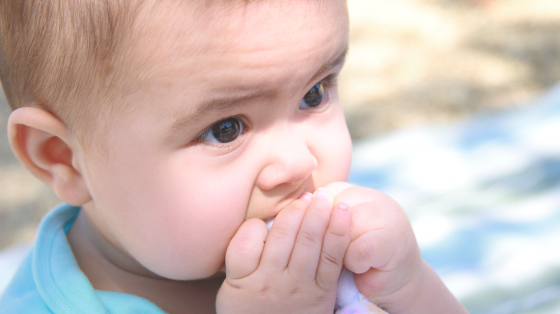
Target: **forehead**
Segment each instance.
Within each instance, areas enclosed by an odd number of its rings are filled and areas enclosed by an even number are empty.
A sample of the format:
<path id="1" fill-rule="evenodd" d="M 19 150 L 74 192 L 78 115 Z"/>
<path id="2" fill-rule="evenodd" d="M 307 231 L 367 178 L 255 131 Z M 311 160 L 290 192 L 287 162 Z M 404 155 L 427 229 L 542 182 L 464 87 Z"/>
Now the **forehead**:
<path id="1" fill-rule="evenodd" d="M 126 40 L 127 51 L 121 55 L 127 66 L 127 77 L 119 85 L 124 95 L 105 111 L 103 130 L 110 130 L 114 135 L 125 129 L 121 140 L 127 142 L 126 136 L 154 140 L 150 143 L 164 145 L 169 142 L 182 142 L 183 137 L 176 139 L 178 129 L 185 130 L 188 137 L 192 137 L 219 118 L 225 118 L 226 111 L 206 110 L 216 103 L 227 110 L 227 115 L 234 115 L 240 106 L 258 104 L 259 108 L 280 108 L 285 104 L 295 103 L 296 107 L 309 88 L 323 78 L 321 69 L 333 63 L 348 47 L 348 18 L 345 0 L 273 0 L 251 1 L 245 5 L 235 0 L 166 0 L 162 1 L 150 0 L 145 2 L 134 22 L 131 34 Z M 228 106 L 231 99 L 241 101 Z"/>
<path id="2" fill-rule="evenodd" d="M 133 84 L 137 90 L 120 110 L 125 110 L 129 119 L 162 121 L 170 127 L 181 121 L 192 122 L 192 117 L 200 113 L 206 104 L 238 99 L 273 98 L 277 99 L 280 94 L 303 98 L 302 89 L 309 88 L 310 81 L 323 79 L 315 76 L 321 74 L 321 69 L 334 61 L 347 49 L 348 35 L 348 20 L 345 0 L 304 1 L 294 0 L 262 0 L 243 4 L 236 1 L 210 1 L 212 5 L 202 4 L 208 1 L 155 1 L 143 7 L 135 23 L 131 54 L 137 65 Z M 211 117 L 213 111 L 207 111 L 206 116 Z"/>
<path id="3" fill-rule="evenodd" d="M 177 70 L 181 71 L 188 70 L 185 74 L 202 73 L 209 68 L 234 69 L 232 61 L 242 61 L 244 70 L 260 69 L 263 65 L 267 67 L 281 65 L 282 69 L 293 62 L 317 57 L 317 53 L 335 55 L 347 41 L 348 23 L 346 5 L 345 1 L 333 0 L 291 1 L 265 0 L 246 3 L 235 1 L 202 1 L 160 2 L 146 6 L 141 12 L 137 22 L 137 38 L 135 51 L 143 63 L 151 67 L 150 73 L 156 73 Z M 228 73 L 219 73 L 223 76 Z"/>

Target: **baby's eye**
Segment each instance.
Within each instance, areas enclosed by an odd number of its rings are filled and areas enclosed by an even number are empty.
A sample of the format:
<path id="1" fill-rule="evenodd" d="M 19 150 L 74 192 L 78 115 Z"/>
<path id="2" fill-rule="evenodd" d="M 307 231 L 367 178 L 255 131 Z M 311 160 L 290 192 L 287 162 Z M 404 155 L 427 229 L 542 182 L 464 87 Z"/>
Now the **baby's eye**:
<path id="1" fill-rule="evenodd" d="M 214 124 L 200 137 L 200 141 L 210 142 L 217 143 L 228 143 L 233 141 L 238 138 L 243 131 L 243 123 L 238 119 L 234 117 L 229 117 Z"/>
<path id="2" fill-rule="evenodd" d="M 299 107 L 301 109 L 303 109 L 311 107 L 315 107 L 321 104 L 324 96 L 324 90 L 323 85 L 320 81 L 310 89 L 305 95 L 301 101 Z"/>

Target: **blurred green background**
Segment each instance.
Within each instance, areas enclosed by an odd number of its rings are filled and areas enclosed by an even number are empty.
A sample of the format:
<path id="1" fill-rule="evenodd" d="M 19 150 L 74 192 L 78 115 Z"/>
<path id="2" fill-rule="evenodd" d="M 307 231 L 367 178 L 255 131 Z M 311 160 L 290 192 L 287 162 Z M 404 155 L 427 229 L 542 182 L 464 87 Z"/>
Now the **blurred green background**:
<path id="1" fill-rule="evenodd" d="M 524 105 L 558 81 L 560 74 L 560 1 L 553 0 L 349 0 L 351 22 L 350 55 L 339 82 L 349 128 L 355 141 L 412 125 L 451 123 L 481 112 L 506 110 Z M 10 151 L 6 134 L 6 124 L 10 111 L 4 99 L 0 97 L 0 249 L 16 243 L 33 241 L 36 228 L 42 216 L 59 201 L 45 185 L 26 172 Z"/>

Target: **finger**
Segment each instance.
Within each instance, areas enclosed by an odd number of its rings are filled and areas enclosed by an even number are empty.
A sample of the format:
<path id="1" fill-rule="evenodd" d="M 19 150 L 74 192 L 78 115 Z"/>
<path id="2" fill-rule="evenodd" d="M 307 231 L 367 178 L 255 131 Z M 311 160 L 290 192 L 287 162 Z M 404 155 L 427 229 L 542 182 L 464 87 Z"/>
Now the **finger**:
<path id="1" fill-rule="evenodd" d="M 343 202 L 349 205 L 351 208 L 357 205 L 362 203 L 375 201 L 381 193 L 377 191 L 370 188 L 366 188 L 358 186 L 352 186 L 339 184 L 333 185 L 333 190 L 337 190 L 340 192 L 335 195 L 335 202 L 339 203 Z"/>
<path id="2" fill-rule="evenodd" d="M 390 261 L 394 254 L 396 245 L 395 244 L 395 238 L 392 233 L 387 227 L 382 229 L 374 230 L 366 233 L 350 243 L 344 259 L 344 265 L 353 272 L 359 274 L 366 272 L 371 268 L 380 268 L 384 266 Z"/>
<path id="3" fill-rule="evenodd" d="M 298 279 L 304 281 L 308 281 L 315 280 L 318 263 L 320 258 L 323 240 L 329 224 L 330 216 L 332 209 L 332 197 L 326 188 L 319 188 L 313 196 L 311 203 L 306 211 L 297 235 L 292 253 L 288 266 L 289 272 Z"/>
<path id="4" fill-rule="evenodd" d="M 236 279 L 243 278 L 254 272 L 258 267 L 264 244 L 268 231 L 263 221 L 259 219 L 251 219 L 244 222 L 238 230 L 230 242 L 227 249 L 225 261 L 226 265 L 226 278 Z"/>
<path id="5" fill-rule="evenodd" d="M 352 184 L 346 182 L 342 182 L 338 181 L 336 182 L 332 182 L 325 186 L 335 198 L 336 201 L 336 199 L 340 193 L 347 189 L 354 187 Z M 336 202 L 334 203 L 340 203 L 338 202 L 334 201 Z"/>
<path id="6" fill-rule="evenodd" d="M 351 220 L 351 214 L 349 210 L 349 205 L 342 203 L 335 206 L 331 214 L 330 223 L 326 234 L 324 238 L 321 255 L 317 271 L 316 282 L 323 290 L 330 291 L 336 289 L 339 276 L 342 268 L 344 256 L 350 242 Z"/>
<path id="7" fill-rule="evenodd" d="M 352 211 L 352 240 L 354 240 L 360 236 L 370 231 L 384 228 L 387 226 L 391 226 L 398 229 L 408 228 L 409 223 L 406 214 L 397 202 L 385 194 L 374 191 L 376 196 L 375 200 L 370 202 L 366 202 L 355 205 L 348 203 Z"/>
<path id="8" fill-rule="evenodd" d="M 283 270 L 287 267 L 294 245 L 296 237 L 305 213 L 305 211 L 310 204 L 311 198 L 311 193 L 306 193 L 291 203 L 279 213 L 275 219 L 271 229 L 267 236 L 263 254 L 262 255 L 260 267 L 266 270 L 273 272 Z"/>
<path id="9" fill-rule="evenodd" d="M 372 268 L 364 273 L 360 274 L 355 274 L 354 279 L 357 287 L 361 294 L 367 297 L 370 301 L 375 303 L 376 300 L 373 297 L 380 294 L 382 291 L 384 295 L 387 290 L 389 290 L 387 294 L 391 293 L 391 289 L 387 289 L 390 284 L 393 274 L 389 272 L 385 272 Z"/>

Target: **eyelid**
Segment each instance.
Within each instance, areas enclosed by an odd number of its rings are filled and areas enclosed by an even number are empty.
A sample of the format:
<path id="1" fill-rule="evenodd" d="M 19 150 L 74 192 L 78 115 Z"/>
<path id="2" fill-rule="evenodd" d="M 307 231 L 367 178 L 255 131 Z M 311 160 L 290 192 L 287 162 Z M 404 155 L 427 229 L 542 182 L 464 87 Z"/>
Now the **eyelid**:
<path id="1" fill-rule="evenodd" d="M 336 85 L 339 73 L 340 72 L 334 73 L 333 73 L 327 76 L 319 82 L 323 84 L 323 88 L 325 88 L 325 89 Z"/>
<path id="2" fill-rule="evenodd" d="M 320 84 L 322 85 L 323 89 L 324 96 L 320 104 L 319 103 L 317 106 L 302 108 L 300 104 L 300 109 L 313 112 L 317 112 L 317 110 L 322 111 L 325 107 L 325 106 L 330 100 L 330 89 L 337 84 L 337 79 L 339 74 L 339 70 L 335 73 L 328 75 L 321 80 L 315 83 L 313 86 Z M 309 89 L 306 94 L 311 90 Z M 301 105 L 301 102 L 303 99 L 300 102 Z"/>
<path id="3" fill-rule="evenodd" d="M 249 127 L 246 121 L 243 117 L 238 115 L 229 116 L 215 121 L 205 128 L 202 132 L 198 134 L 195 138 L 188 146 L 193 146 L 203 144 L 220 148 L 228 148 L 236 146 L 239 138 L 241 137 L 248 131 Z M 202 140 L 204 138 L 212 131 L 212 127 L 218 123 L 224 120 L 231 119 L 229 118 L 234 118 L 238 120 L 242 125 L 242 131 L 236 139 L 230 142 L 226 143 L 220 143 L 210 142 Z"/>
<path id="4" fill-rule="evenodd" d="M 226 149 L 237 146 L 240 138 L 246 133 L 250 130 L 250 128 L 244 117 L 239 115 L 225 117 L 215 121 L 207 126 L 202 132 L 195 136 L 195 139 L 186 146 L 193 146 L 201 144 L 212 146 L 219 148 L 226 148 Z M 235 118 L 239 120 L 243 125 L 242 132 L 237 139 L 231 142 L 225 143 L 216 143 L 203 141 L 202 138 L 206 137 L 210 132 L 212 132 L 211 128 L 217 123 L 223 120 L 229 119 L 230 118 Z M 328 90 L 337 84 L 338 77 L 340 73 L 340 68 L 339 70 L 326 76 L 321 80 L 315 83 L 314 85 L 321 83 L 325 91 L 325 97 L 321 103 L 327 103 L 330 99 Z M 321 105 L 317 106 L 320 107 Z"/>

